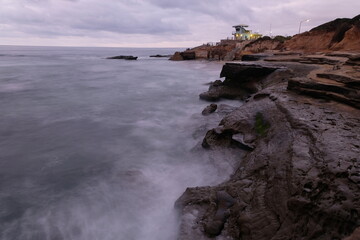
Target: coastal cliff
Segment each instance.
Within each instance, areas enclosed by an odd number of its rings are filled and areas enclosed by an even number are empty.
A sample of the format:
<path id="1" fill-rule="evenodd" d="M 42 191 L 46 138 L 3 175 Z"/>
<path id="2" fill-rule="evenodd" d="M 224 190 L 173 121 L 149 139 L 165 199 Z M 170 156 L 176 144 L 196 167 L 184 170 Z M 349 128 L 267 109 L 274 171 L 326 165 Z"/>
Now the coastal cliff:
<path id="1" fill-rule="evenodd" d="M 245 103 L 224 117 L 217 128 L 209 130 L 201 144 L 209 151 L 216 151 L 222 148 L 238 148 L 244 150 L 244 155 L 229 180 L 217 186 L 188 188 L 175 204 L 181 215 L 180 240 L 200 239 L 342 239 L 355 231 L 360 225 L 360 190 L 360 95 L 359 91 L 360 75 L 343 59 L 341 69 L 335 69 L 326 65 L 315 65 L 282 62 L 281 66 L 261 63 L 254 65 L 234 63 L 224 65 L 222 73 L 226 81 L 216 83 L 215 88 L 223 85 L 238 88 L 238 99 L 248 98 Z M 349 80 L 341 82 L 339 76 Z M 341 100 L 346 97 L 350 102 Z M 229 97 L 220 93 L 220 97 Z M 250 89 L 249 85 L 258 86 Z M 213 91 L 213 85 L 209 91 Z"/>
<path id="2" fill-rule="evenodd" d="M 225 77 L 224 81 L 217 80 L 210 85 L 209 91 L 201 94 L 200 98 L 211 101 L 225 98 L 246 100 L 243 104 L 226 115 L 215 129 L 209 129 L 202 143 L 203 148 L 215 152 L 225 148 L 232 149 L 240 149 L 244 155 L 235 167 L 234 172 L 226 182 L 215 186 L 188 188 L 175 203 L 180 214 L 181 224 L 178 240 L 203 239 L 256 239 L 260 240 L 275 239 L 358 239 L 360 220 L 359 216 L 360 208 L 360 77 L 359 73 L 360 57 L 351 53 L 345 56 L 341 53 L 341 57 L 325 56 L 306 56 L 302 58 L 286 58 L 280 55 L 272 57 L 271 61 L 260 61 L 255 64 L 241 63 L 225 63 L 220 77 Z"/>
<path id="3" fill-rule="evenodd" d="M 294 37 L 284 43 L 284 48 L 292 50 L 301 50 L 308 53 L 310 52 L 327 51 L 360 51 L 360 15 L 359 15 L 351 19 L 345 18 L 338 19 L 321 25 L 312 29 L 308 32 L 294 36 Z"/>
<path id="4" fill-rule="evenodd" d="M 244 55 L 252 54 L 265 53 L 269 55 L 280 52 L 295 52 L 299 54 L 307 54 L 321 52 L 346 51 L 360 51 L 360 14 L 352 19 L 346 18 L 337 19 L 321 25 L 301 34 L 290 37 L 277 36 L 272 38 L 266 36 L 252 41 L 230 40 L 222 40 L 215 45 L 206 44 L 186 50 L 182 52 L 176 52 L 170 59 L 175 61 L 200 59 L 232 61 L 233 60 L 243 60 Z"/>

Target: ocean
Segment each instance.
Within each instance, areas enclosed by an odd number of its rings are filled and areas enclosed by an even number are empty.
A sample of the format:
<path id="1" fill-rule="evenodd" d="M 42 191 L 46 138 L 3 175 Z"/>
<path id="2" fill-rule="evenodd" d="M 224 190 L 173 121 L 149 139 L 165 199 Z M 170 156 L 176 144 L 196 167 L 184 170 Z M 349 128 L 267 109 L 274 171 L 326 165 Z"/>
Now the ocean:
<path id="1" fill-rule="evenodd" d="M 0 46 L 0 239 L 5 240 L 122 240 L 175 240 L 178 232 L 179 221 L 173 204 L 187 187 L 217 184 L 225 180 L 231 171 L 231 166 L 217 166 L 210 151 L 203 150 L 200 146 L 207 129 L 216 126 L 217 122 L 204 124 L 207 119 L 200 113 L 209 103 L 199 100 L 199 93 L 206 91 L 208 82 L 218 79 L 223 64 L 217 62 L 195 61 L 173 62 L 163 58 L 149 58 L 154 54 L 173 54 L 177 49 L 86 48 L 66 47 L 32 47 Z M 105 59 L 116 55 L 132 55 L 140 57 L 135 61 Z"/>

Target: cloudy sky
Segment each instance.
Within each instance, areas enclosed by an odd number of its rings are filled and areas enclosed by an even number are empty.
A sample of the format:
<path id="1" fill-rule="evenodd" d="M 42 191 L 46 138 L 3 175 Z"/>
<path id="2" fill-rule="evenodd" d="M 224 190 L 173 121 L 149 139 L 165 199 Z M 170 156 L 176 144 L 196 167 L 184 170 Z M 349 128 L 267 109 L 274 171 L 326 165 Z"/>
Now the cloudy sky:
<path id="1" fill-rule="evenodd" d="M 191 47 L 208 42 L 214 42 L 231 36 L 233 24 L 246 24 L 250 25 L 249 29 L 268 35 L 271 29 L 272 35 L 293 35 L 298 32 L 300 20 L 311 19 L 311 21 L 302 23 L 302 31 L 309 30 L 314 27 L 336 18 L 352 18 L 360 13 L 360 0 L 215 0 L 0 0 L 0 45 L 33 45 L 56 46 L 104 46 L 127 47 Z"/>

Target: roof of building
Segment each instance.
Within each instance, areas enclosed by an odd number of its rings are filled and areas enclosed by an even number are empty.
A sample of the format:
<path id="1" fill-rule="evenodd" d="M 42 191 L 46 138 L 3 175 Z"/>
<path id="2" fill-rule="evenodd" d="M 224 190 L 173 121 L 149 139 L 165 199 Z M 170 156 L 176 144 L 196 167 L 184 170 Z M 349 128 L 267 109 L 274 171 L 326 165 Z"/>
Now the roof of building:
<path id="1" fill-rule="evenodd" d="M 250 27 L 248 25 L 244 24 L 239 24 L 234 26 L 232 27 Z"/>

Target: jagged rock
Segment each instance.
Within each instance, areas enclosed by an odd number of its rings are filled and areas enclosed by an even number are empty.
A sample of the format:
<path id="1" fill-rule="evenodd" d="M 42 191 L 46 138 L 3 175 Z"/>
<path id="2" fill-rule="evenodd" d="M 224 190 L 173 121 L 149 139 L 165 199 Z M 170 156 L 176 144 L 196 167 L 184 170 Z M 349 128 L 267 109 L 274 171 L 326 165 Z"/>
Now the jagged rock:
<path id="1" fill-rule="evenodd" d="M 120 55 L 118 56 L 108 57 L 105 59 L 117 59 L 132 60 L 137 60 L 138 57 L 127 55 Z"/>
<path id="2" fill-rule="evenodd" d="M 215 104 L 211 104 L 209 105 L 202 111 L 202 115 L 207 116 L 205 115 L 210 115 L 212 113 L 216 111 L 217 107 L 217 105 Z"/>

